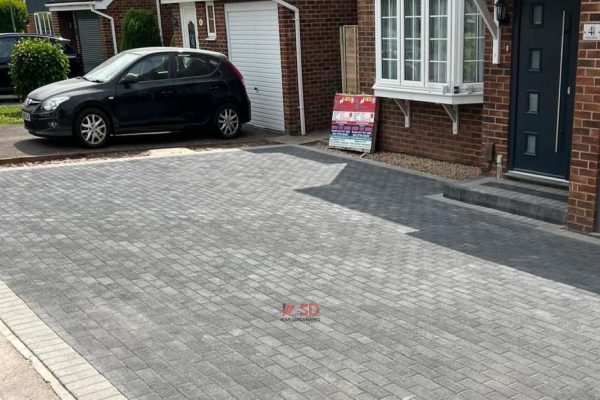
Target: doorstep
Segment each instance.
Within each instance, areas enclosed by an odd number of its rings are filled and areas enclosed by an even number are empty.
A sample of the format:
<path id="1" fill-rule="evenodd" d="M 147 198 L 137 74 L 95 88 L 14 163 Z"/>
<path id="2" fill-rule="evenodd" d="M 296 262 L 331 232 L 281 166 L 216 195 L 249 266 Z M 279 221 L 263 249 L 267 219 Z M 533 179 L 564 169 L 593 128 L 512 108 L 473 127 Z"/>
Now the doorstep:
<path id="1" fill-rule="evenodd" d="M 545 186 L 509 180 L 498 180 L 491 177 L 465 183 L 448 183 L 444 185 L 444 197 L 476 205 L 494 209 L 551 223 L 562 225 L 566 225 L 568 206 L 568 190 L 559 188 L 552 188 Z"/>

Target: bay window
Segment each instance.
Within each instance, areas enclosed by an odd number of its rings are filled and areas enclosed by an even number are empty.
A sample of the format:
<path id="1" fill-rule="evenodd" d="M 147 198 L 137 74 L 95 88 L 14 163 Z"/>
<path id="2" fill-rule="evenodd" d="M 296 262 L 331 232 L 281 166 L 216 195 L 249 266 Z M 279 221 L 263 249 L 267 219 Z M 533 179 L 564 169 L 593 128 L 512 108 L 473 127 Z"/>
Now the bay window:
<path id="1" fill-rule="evenodd" d="M 478 103 L 483 101 L 483 78 L 485 29 L 483 19 L 479 12 L 474 0 L 375 0 L 376 5 L 377 67 L 377 79 L 374 87 L 376 95 L 401 99 L 437 102 L 445 104 L 457 104 Z"/>

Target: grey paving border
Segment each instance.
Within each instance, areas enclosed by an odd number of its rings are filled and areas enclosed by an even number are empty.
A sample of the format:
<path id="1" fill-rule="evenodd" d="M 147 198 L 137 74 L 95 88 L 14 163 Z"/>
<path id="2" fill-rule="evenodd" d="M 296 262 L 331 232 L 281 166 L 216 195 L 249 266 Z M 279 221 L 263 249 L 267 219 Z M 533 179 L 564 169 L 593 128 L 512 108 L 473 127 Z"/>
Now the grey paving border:
<path id="1" fill-rule="evenodd" d="M 35 314 L 4 282 L 0 280 L 0 334 L 4 335 L 15 348 L 27 359 L 31 361 L 33 366 L 43 379 L 50 383 L 51 387 L 62 400 L 122 400 L 126 399 L 112 384 L 40 319 Z"/>

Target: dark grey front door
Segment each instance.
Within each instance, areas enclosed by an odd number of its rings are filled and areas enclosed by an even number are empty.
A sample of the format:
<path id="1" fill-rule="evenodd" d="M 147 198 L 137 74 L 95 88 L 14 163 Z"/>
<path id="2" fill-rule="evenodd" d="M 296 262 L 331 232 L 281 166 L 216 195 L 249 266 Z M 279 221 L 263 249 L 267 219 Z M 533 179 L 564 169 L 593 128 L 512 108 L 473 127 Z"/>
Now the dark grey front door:
<path id="1" fill-rule="evenodd" d="M 571 153 L 579 22 L 579 0 L 520 0 L 517 9 L 518 23 L 515 40 L 515 67 L 512 116 L 513 121 L 511 167 L 514 170 L 564 179 L 568 179 Z"/>

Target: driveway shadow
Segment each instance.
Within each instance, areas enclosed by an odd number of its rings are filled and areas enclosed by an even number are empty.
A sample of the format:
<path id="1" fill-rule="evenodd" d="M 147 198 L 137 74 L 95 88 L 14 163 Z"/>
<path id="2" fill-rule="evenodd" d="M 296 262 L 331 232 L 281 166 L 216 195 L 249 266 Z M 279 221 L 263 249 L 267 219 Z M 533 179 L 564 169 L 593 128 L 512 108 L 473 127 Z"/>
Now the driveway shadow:
<path id="1" fill-rule="evenodd" d="M 527 224 L 481 211 L 453 205 L 426 198 L 442 192 L 442 183 L 436 180 L 382 167 L 296 147 L 271 148 L 247 150 L 258 153 L 281 153 L 326 164 L 348 164 L 330 185 L 299 190 L 299 192 L 354 210 L 372 215 L 416 230 L 411 236 L 482 259 L 530 273 L 537 276 L 600 294 L 600 241 L 596 244 L 542 230 Z"/>

